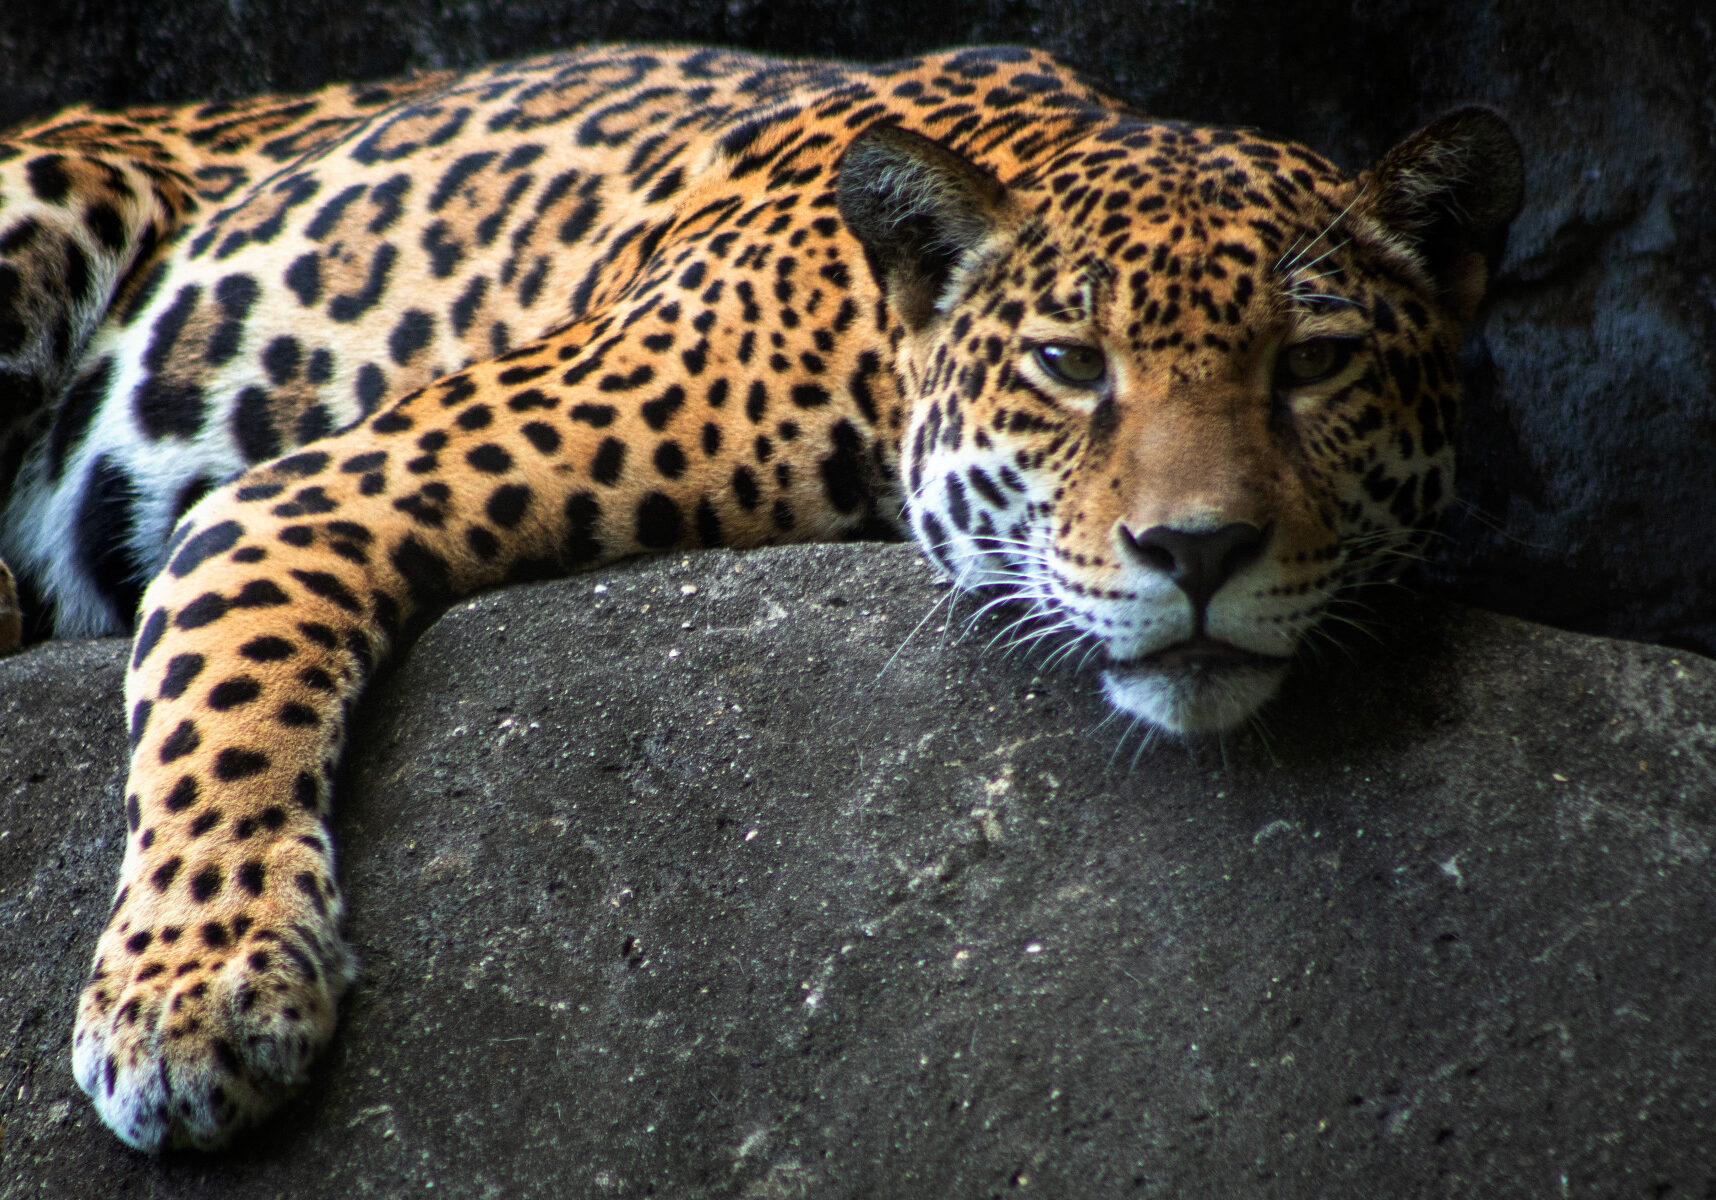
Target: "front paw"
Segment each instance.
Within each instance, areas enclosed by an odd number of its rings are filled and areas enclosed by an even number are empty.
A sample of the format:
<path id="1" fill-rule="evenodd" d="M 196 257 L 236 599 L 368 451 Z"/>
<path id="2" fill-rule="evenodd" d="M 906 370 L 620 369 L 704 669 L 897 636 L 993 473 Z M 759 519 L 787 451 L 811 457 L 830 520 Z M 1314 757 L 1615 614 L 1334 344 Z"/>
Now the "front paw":
<path id="1" fill-rule="evenodd" d="M 151 1153 L 165 1146 L 214 1147 L 265 1115 L 305 1080 L 311 1063 L 334 1029 L 338 999 L 353 975 L 350 956 L 333 928 L 302 922 L 280 927 L 255 926 L 244 914 L 182 926 L 152 923 L 141 932 L 122 918 L 123 906 L 104 935 L 92 979 L 82 995 L 74 1037 L 73 1064 L 77 1082 L 93 1100 L 104 1122 L 129 1145 Z"/>

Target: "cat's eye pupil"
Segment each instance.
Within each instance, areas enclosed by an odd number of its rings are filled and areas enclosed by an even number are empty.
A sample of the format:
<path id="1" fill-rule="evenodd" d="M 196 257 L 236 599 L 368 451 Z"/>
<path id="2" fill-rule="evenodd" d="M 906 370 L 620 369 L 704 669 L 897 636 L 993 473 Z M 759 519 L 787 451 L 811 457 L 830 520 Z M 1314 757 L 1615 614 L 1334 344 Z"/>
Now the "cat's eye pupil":
<path id="1" fill-rule="evenodd" d="M 1342 344 L 1332 338 L 1320 338 L 1294 345 L 1285 352 L 1285 373 L 1289 382 L 1302 383 L 1318 381 L 1330 375 L 1343 364 Z"/>
<path id="2" fill-rule="evenodd" d="M 1089 384 L 1101 379 L 1105 372 L 1105 360 L 1100 350 L 1090 346 L 1071 344 L 1048 344 L 1037 348 L 1036 353 L 1038 360 L 1049 374 L 1063 381 L 1076 384 Z"/>

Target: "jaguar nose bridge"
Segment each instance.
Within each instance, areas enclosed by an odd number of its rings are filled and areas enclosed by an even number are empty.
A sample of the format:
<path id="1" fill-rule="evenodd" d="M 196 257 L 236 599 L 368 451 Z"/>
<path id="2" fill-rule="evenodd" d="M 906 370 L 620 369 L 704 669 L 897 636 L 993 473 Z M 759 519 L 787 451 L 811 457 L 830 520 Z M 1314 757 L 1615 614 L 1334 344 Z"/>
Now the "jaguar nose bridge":
<path id="1" fill-rule="evenodd" d="M 1121 431 L 1126 445 L 1117 484 L 1121 495 L 1114 535 L 1138 534 L 1161 525 L 1188 534 L 1206 532 L 1234 522 L 1260 527 L 1267 522 L 1270 506 L 1266 481 L 1274 476 L 1266 432 L 1247 420 L 1249 398 L 1231 394 L 1238 389 L 1201 387 L 1172 389 L 1142 414 L 1134 429 Z"/>
<path id="2" fill-rule="evenodd" d="M 1239 389 L 1204 386 L 1175 388 L 1163 395 L 1129 441 L 1122 500 L 1110 533 L 1120 560 L 1173 583 L 1190 599 L 1199 629 L 1207 606 L 1224 584 L 1264 554 L 1275 529 L 1267 479 L 1274 476 L 1266 445 L 1257 440 L 1268 431 L 1254 428 Z"/>

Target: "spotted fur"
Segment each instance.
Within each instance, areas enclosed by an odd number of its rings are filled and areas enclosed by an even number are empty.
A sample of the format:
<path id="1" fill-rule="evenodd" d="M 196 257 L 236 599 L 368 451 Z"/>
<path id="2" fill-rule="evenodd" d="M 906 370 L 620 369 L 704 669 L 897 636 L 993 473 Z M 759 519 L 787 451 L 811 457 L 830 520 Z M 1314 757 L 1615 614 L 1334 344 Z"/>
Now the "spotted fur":
<path id="1" fill-rule="evenodd" d="M 874 67 L 765 59 L 728 51 L 617 47 L 297 97 L 107 114 L 78 109 L 9 135 L 0 150 L 0 453 L 10 495 L 1 542 L 43 629 L 70 636 L 137 631 L 127 689 L 133 751 L 120 886 L 77 1019 L 74 1071 L 107 1123 L 135 1147 L 217 1144 L 302 1081 L 351 978 L 327 817 L 348 712 L 381 659 L 454 596 L 663 549 L 840 538 L 908 529 L 960 584 L 1020 601 L 1047 635 L 1101 656 L 1113 703 L 1169 731 L 1226 729 L 1256 710 L 1342 587 L 1391 568 L 1450 495 L 1458 342 L 1519 197 L 1518 149 L 1497 117 L 1466 109 L 1420 130 L 1355 180 L 1303 147 L 1243 131 L 1150 121 L 1031 50 L 974 49 Z"/>

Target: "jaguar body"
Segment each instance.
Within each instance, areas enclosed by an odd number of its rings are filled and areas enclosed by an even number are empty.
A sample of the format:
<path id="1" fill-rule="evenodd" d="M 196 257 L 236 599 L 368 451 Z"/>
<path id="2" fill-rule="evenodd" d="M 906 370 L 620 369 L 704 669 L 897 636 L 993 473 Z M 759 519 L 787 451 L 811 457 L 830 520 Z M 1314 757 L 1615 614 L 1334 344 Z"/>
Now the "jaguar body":
<path id="1" fill-rule="evenodd" d="M 302 96 L 109 113 L 74 108 L 0 142 L 0 480 L 9 492 L 0 538 L 36 636 L 136 632 L 127 692 L 133 749 L 119 890 L 77 1018 L 74 1070 L 107 1123 L 133 1146 L 219 1143 L 303 1080 L 351 977 L 327 818 L 348 712 L 379 662 L 455 596 L 665 549 L 908 534 L 962 587 L 1016 600 L 1051 634 L 1089 645 L 1116 707 L 1175 734 L 1230 729 L 1259 709 L 1343 588 L 1392 571 L 1451 496 L 1459 343 L 1519 199 L 1520 157 L 1506 126 L 1486 109 L 1459 110 L 1414 133 L 1355 179 L 1307 148 L 1252 132 L 1146 119 L 1044 53 L 1007 48 L 956 51 L 877 66 L 773 59 L 713 48 L 607 47 Z"/>

